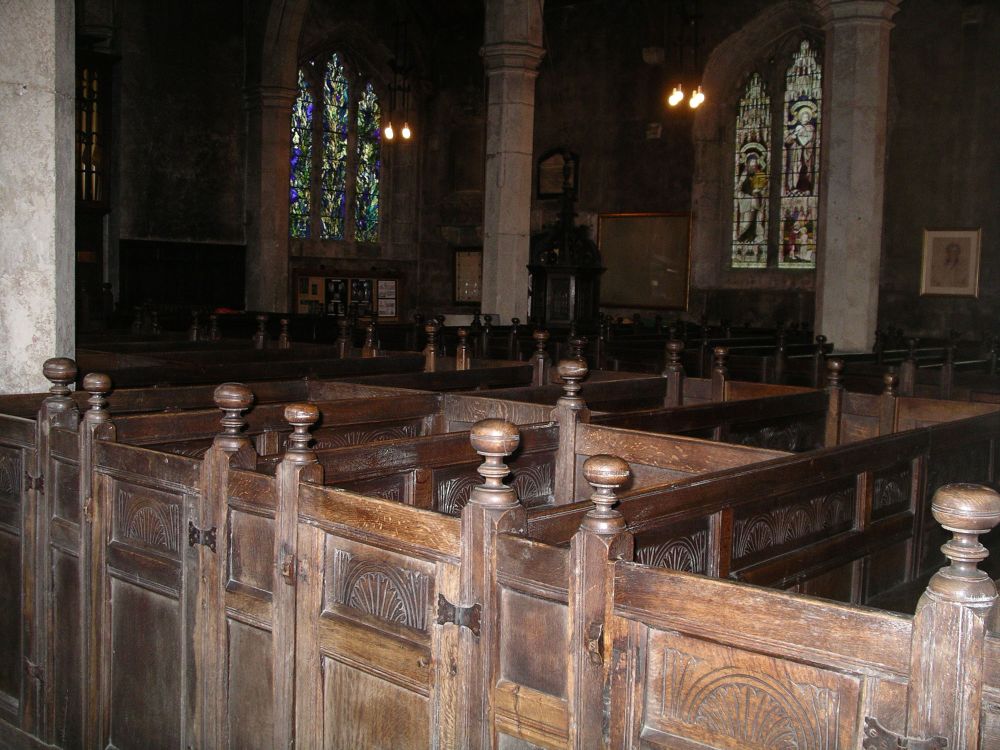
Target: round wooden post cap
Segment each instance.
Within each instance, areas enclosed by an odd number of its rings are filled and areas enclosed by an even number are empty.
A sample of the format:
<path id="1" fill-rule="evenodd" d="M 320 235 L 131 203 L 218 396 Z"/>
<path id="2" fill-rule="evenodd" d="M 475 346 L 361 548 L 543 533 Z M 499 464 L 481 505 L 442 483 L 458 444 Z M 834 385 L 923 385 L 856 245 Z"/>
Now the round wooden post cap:
<path id="1" fill-rule="evenodd" d="M 289 404 L 284 410 L 284 417 L 286 421 L 293 425 L 311 425 L 316 423 L 320 416 L 318 407 L 314 404 L 306 402 Z"/>
<path id="2" fill-rule="evenodd" d="M 591 485 L 596 486 L 618 488 L 625 484 L 630 475 L 630 469 L 627 462 L 619 457 L 605 454 L 599 454 L 586 459 L 583 466 L 584 477 Z"/>
<path id="3" fill-rule="evenodd" d="M 519 446 L 520 436 L 518 428 L 512 423 L 502 419 L 492 418 L 481 420 L 473 425 L 470 432 L 470 441 L 474 450 L 481 455 L 509 455 Z"/>
<path id="4" fill-rule="evenodd" d="M 843 360 L 838 358 L 828 359 L 826 366 L 828 371 L 832 373 L 840 374 L 844 369 L 845 364 Z"/>
<path id="5" fill-rule="evenodd" d="M 533 339 L 537 342 L 545 342 L 549 340 L 550 336 L 548 331 L 539 329 L 534 331 L 532 335 Z"/>
<path id="6" fill-rule="evenodd" d="M 105 394 L 111 391 L 111 379 L 108 374 L 94 372 L 86 374 L 83 380 L 83 389 L 88 392 L 92 393 Z"/>
<path id="7" fill-rule="evenodd" d="M 668 351 L 674 354 L 680 353 L 684 349 L 684 345 L 683 341 L 672 339 L 667 342 L 666 347 Z"/>
<path id="8" fill-rule="evenodd" d="M 46 379 L 54 383 L 69 383 L 75 380 L 78 373 L 77 365 L 73 359 L 65 357 L 48 358 L 43 364 L 43 374 Z"/>
<path id="9" fill-rule="evenodd" d="M 1000 494 L 988 487 L 982 485 L 963 483 L 943 485 L 934 494 L 931 508 L 934 518 L 946 529 L 953 532 L 978 534 L 988 531 L 1000 523 Z"/>
<path id="10" fill-rule="evenodd" d="M 252 393 L 248 387 L 240 383 L 229 382 L 219 385 L 215 390 L 213 394 L 214 403 L 221 409 L 240 410 L 246 410 L 252 405 L 254 398 Z"/>
<path id="11" fill-rule="evenodd" d="M 576 381 L 584 379 L 589 374 L 589 369 L 585 361 L 577 359 L 565 359 L 559 361 L 556 369 L 559 377 L 566 381 Z"/>

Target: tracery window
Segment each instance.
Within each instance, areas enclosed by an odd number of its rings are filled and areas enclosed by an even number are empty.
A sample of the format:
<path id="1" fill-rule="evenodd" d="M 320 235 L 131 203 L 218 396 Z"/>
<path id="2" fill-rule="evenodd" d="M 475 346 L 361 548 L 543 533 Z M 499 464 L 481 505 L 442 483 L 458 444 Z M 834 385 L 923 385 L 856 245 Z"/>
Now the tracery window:
<path id="1" fill-rule="evenodd" d="M 318 235 L 321 240 L 350 240 L 373 243 L 379 240 L 381 195 L 381 108 L 374 84 L 361 75 L 342 54 L 335 52 L 321 58 L 308 61 L 299 71 L 298 94 L 292 108 L 290 144 L 289 235 L 294 238 L 305 239 Z M 320 92 L 318 103 L 313 92 Z M 321 116 L 313 117 L 316 107 Z"/>
<path id="2" fill-rule="evenodd" d="M 767 268 L 769 263 L 783 269 L 812 269 L 816 266 L 818 211 L 820 129 L 822 75 L 815 46 L 804 39 L 795 51 L 780 83 L 783 89 L 779 110 L 774 106 L 765 78 L 757 71 L 749 76 L 738 105 L 735 126 L 735 153 L 731 264 L 733 268 Z M 777 244 L 777 252 L 769 253 L 768 248 Z M 780 152 L 773 146 L 780 143 Z"/>

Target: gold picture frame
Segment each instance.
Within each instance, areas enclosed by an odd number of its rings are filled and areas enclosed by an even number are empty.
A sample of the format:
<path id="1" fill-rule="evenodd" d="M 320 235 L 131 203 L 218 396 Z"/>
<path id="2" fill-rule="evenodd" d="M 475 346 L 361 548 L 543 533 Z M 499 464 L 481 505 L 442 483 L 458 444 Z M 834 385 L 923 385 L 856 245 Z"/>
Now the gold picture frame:
<path id="1" fill-rule="evenodd" d="M 923 236 L 921 283 L 920 296 L 957 296 L 978 297 L 981 253 L 981 228 L 971 229 L 924 229 Z"/>

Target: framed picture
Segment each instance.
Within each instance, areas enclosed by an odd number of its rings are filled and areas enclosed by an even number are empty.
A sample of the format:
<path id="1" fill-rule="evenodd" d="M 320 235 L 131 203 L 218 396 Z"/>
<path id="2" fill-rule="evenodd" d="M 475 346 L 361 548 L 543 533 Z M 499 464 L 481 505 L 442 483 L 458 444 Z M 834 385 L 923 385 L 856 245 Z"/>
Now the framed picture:
<path id="1" fill-rule="evenodd" d="M 557 198 L 562 196 L 568 179 L 569 191 L 578 196 L 579 158 L 576 154 L 564 148 L 556 148 L 547 152 L 540 157 L 537 163 L 536 186 L 538 199 Z M 568 165 L 568 175 L 564 174 Z"/>
<path id="2" fill-rule="evenodd" d="M 685 310 L 688 302 L 690 213 L 605 214 L 598 216 L 598 243 L 602 262 L 607 269 L 601 278 L 601 307 L 651 308 Z"/>
<path id="3" fill-rule="evenodd" d="M 923 236 L 922 267 L 920 295 L 978 296 L 981 244 L 981 229 L 924 229 Z"/>
<path id="4" fill-rule="evenodd" d="M 357 303 L 360 305 L 366 305 L 371 302 L 372 298 L 373 279 L 351 279 L 351 295 L 350 299 L 352 303 Z"/>
<path id="5" fill-rule="evenodd" d="M 473 249 L 455 249 L 454 254 L 454 303 L 459 304 L 480 304 L 482 297 L 482 249 L 477 248 Z"/>
<path id="6" fill-rule="evenodd" d="M 326 314 L 332 316 L 342 316 L 346 314 L 348 299 L 348 291 L 347 280 L 342 278 L 325 278 L 326 298 Z"/>

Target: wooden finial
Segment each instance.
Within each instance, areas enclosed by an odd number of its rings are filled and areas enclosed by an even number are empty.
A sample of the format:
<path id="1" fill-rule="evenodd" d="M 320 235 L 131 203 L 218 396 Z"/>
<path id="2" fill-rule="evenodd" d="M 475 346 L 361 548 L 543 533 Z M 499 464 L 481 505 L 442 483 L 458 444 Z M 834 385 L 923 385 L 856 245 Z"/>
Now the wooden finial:
<path id="1" fill-rule="evenodd" d="M 503 459 L 513 453 L 520 444 L 520 435 L 516 425 L 501 419 L 484 419 L 473 425 L 470 432 L 470 441 L 473 448 L 484 460 L 477 470 L 484 480 L 484 484 L 474 487 L 470 495 L 470 503 L 500 507 L 516 505 L 518 501 L 515 491 L 502 482 L 511 473 Z"/>
<path id="2" fill-rule="evenodd" d="M 215 314 L 209 314 L 209 341 L 219 341 L 221 337 L 220 331 L 218 325 L 218 316 Z"/>
<path id="3" fill-rule="evenodd" d="M 216 405 L 223 413 L 221 423 L 223 430 L 214 438 L 214 444 L 221 447 L 228 452 L 236 452 L 249 443 L 248 439 L 242 432 L 246 425 L 246 421 L 240 414 L 250 408 L 254 400 L 253 395 L 249 388 L 243 384 L 230 382 L 222 384 L 216 388 L 213 394 L 213 398 Z"/>
<path id="4" fill-rule="evenodd" d="M 683 367 L 681 359 L 684 348 L 683 342 L 678 340 L 669 340 L 666 344 L 667 357 L 666 362 L 665 371 L 670 372 L 678 372 L 683 371 Z"/>
<path id="5" fill-rule="evenodd" d="M 66 357 L 48 358 L 43 364 L 43 376 L 53 384 L 49 390 L 50 398 L 63 399 L 69 397 L 71 384 L 75 382 L 78 372 L 77 366 L 74 360 Z"/>
<path id="6" fill-rule="evenodd" d="M 532 337 L 535 343 L 536 357 L 538 352 L 544 354 L 546 349 L 547 343 L 550 337 L 549 331 L 540 329 L 533 332 Z"/>
<path id="7" fill-rule="evenodd" d="M 111 391 L 111 379 L 109 375 L 102 373 L 89 373 L 83 378 L 82 388 L 90 394 L 88 401 L 89 409 L 85 414 L 85 420 L 92 422 L 103 422 L 110 420 L 110 415 L 107 410 L 107 401 L 106 397 Z"/>
<path id="8" fill-rule="evenodd" d="M 425 363 L 424 372 L 436 372 L 437 344 L 436 336 L 437 338 L 438 325 L 434 322 L 426 325 L 424 330 L 426 335 L 427 342 L 424 351 Z"/>
<path id="9" fill-rule="evenodd" d="M 466 370 L 471 368 L 471 359 L 467 341 L 468 333 L 467 329 L 463 328 L 459 328 L 457 332 L 458 342 L 456 349 L 456 370 Z"/>
<path id="10" fill-rule="evenodd" d="M 158 336 L 161 332 L 159 323 L 158 318 L 158 311 L 151 311 L 151 333 Z"/>
<path id="11" fill-rule="evenodd" d="M 997 597 L 996 586 L 987 573 L 978 569 L 978 564 L 988 556 L 989 552 L 979 541 L 978 537 L 994 528 L 1000 521 L 1000 494 L 988 487 L 974 484 L 951 484 L 940 487 L 934 494 L 931 507 L 934 518 L 947 530 L 954 535 L 941 549 L 950 562 L 950 566 L 933 575 L 927 590 L 940 599 L 967 604 L 991 604 Z"/>
<path id="12" fill-rule="evenodd" d="M 199 314 L 197 310 L 192 310 L 192 319 L 188 333 L 188 340 L 192 342 L 198 342 L 200 337 Z"/>
<path id="13" fill-rule="evenodd" d="M 588 343 L 588 339 L 586 337 L 574 336 L 567 341 L 570 347 L 570 351 L 573 358 L 586 362 L 586 357 L 584 353 L 586 347 Z"/>
<path id="14" fill-rule="evenodd" d="M 559 362 L 557 366 L 557 373 L 564 383 L 564 394 L 556 403 L 580 410 L 585 407 L 585 402 L 579 394 L 582 388 L 581 381 L 585 379 L 589 373 L 589 369 L 585 361 L 578 359 L 566 359 Z"/>
<path id="15" fill-rule="evenodd" d="M 269 317 L 265 314 L 258 314 L 256 317 L 257 329 L 253 338 L 253 342 L 255 349 L 261 350 L 265 348 L 266 344 L 266 334 L 265 327 Z"/>
<path id="16" fill-rule="evenodd" d="M 588 458 L 584 463 L 583 470 L 584 476 L 594 489 L 594 493 L 590 498 L 594 505 L 587 513 L 581 525 L 597 533 L 608 534 L 615 533 L 625 528 L 625 521 L 621 513 L 613 507 L 618 501 L 615 493 L 628 481 L 630 474 L 629 463 L 618 457 L 605 454 L 600 454 Z"/>
<path id="17" fill-rule="evenodd" d="M 320 415 L 319 410 L 313 403 L 296 403 L 287 405 L 284 411 L 284 418 L 292 427 L 293 431 L 289 436 L 284 459 L 299 463 L 312 463 L 316 461 L 316 453 L 308 446 L 312 440 L 311 427 L 316 424 Z"/>
<path id="18" fill-rule="evenodd" d="M 815 339 L 817 346 L 817 352 L 821 353 L 825 353 L 826 349 L 827 338 L 824 334 L 816 335 Z"/>
<path id="19" fill-rule="evenodd" d="M 920 339 L 918 338 L 908 338 L 907 341 L 908 352 L 907 353 L 907 360 L 914 361 L 916 360 L 916 349 L 919 343 Z"/>
<path id="20" fill-rule="evenodd" d="M 841 377 L 844 367 L 844 361 L 838 358 L 828 359 L 826 364 L 827 374 L 827 387 L 831 389 L 837 389 L 842 388 Z"/>
<path id="21" fill-rule="evenodd" d="M 373 358 L 377 354 L 375 342 L 375 323 L 370 321 L 366 327 L 366 334 L 364 343 L 362 347 L 361 356 L 364 358 Z"/>
<path id="22" fill-rule="evenodd" d="M 713 353 L 714 362 L 713 367 L 714 372 L 724 375 L 727 373 L 727 367 L 726 362 L 728 355 L 728 348 L 719 346 L 714 348 Z"/>
<path id="23" fill-rule="evenodd" d="M 280 332 L 278 340 L 278 349 L 290 349 L 289 322 L 288 318 L 282 318 L 280 321 Z"/>
<path id="24" fill-rule="evenodd" d="M 897 373 L 893 371 L 888 371 L 883 376 L 883 382 L 884 384 L 883 395 L 890 396 L 896 396 L 899 381 L 899 377 Z"/>

